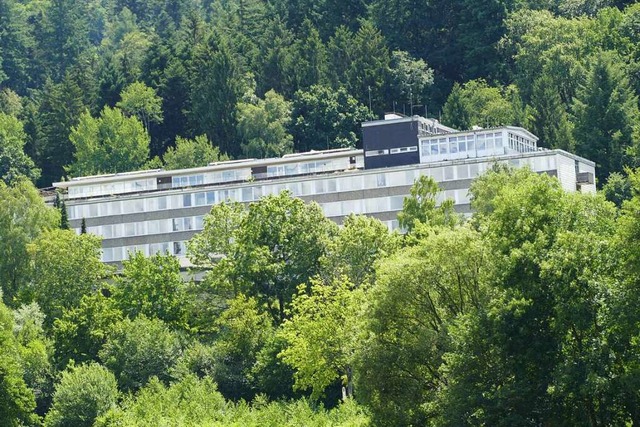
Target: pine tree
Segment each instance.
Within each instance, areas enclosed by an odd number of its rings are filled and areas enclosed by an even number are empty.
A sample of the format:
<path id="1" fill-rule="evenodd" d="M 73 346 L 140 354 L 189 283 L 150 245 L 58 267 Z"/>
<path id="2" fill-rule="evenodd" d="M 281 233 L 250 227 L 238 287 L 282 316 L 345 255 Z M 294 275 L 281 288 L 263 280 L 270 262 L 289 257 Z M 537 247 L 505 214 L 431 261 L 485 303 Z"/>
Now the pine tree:
<path id="1" fill-rule="evenodd" d="M 61 199 L 59 207 L 61 215 L 60 217 L 61 219 L 60 228 L 64 230 L 68 230 L 70 228 L 69 223 L 67 210 L 65 201 Z"/>
<path id="2" fill-rule="evenodd" d="M 81 223 L 81 227 L 80 234 L 87 234 L 86 220 L 83 216 Z"/>
<path id="3" fill-rule="evenodd" d="M 575 150 L 575 141 L 572 134 L 572 125 L 553 80 L 548 75 L 544 75 L 534 81 L 531 103 L 531 115 L 529 119 L 529 123 L 527 127 L 536 135 L 540 138 L 540 145 L 549 148 L 558 148 L 570 151 Z"/>
<path id="4" fill-rule="evenodd" d="M 242 84 L 241 71 L 226 41 L 222 37 L 210 36 L 208 41 L 195 48 L 194 58 L 191 65 L 193 72 L 190 84 L 190 120 L 192 129 L 195 134 L 206 134 L 208 138 L 218 144 L 221 150 L 229 155 L 234 157 L 241 154 L 240 144 L 234 143 L 237 122 L 236 113 L 236 106 L 243 89 Z"/>
<path id="5" fill-rule="evenodd" d="M 638 99 L 631 88 L 630 84 L 620 65 L 621 61 L 617 56 L 611 53 L 602 53 L 595 59 L 586 81 L 579 89 L 573 107 L 575 118 L 575 128 L 574 135 L 577 142 L 576 151 L 578 155 L 583 156 L 596 162 L 596 173 L 599 183 L 604 183 L 611 172 L 621 172 L 624 166 L 637 161 L 639 154 L 629 152 L 638 143 L 637 125 L 640 114 L 638 107 Z M 627 156 L 633 153 L 633 158 Z"/>

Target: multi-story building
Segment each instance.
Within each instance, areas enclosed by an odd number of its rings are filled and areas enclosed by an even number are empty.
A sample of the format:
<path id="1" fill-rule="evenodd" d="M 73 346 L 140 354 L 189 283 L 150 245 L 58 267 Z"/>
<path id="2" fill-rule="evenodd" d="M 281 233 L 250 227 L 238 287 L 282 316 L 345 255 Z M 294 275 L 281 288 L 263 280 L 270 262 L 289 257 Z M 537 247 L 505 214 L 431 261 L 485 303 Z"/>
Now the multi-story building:
<path id="1" fill-rule="evenodd" d="M 458 212 L 470 213 L 469 188 L 472 180 L 497 162 L 519 167 L 527 166 L 535 171 L 556 176 L 566 191 L 595 192 L 593 162 L 561 150 L 547 150 L 536 148 L 537 138 L 525 129 L 513 126 L 459 132 L 430 119 L 392 115 L 383 120 L 363 123 L 363 149 L 342 149 L 293 154 L 273 159 L 250 159 L 215 163 L 199 168 L 167 171 L 161 169 L 76 178 L 54 184 L 65 196 L 71 227 L 79 230 L 82 219 L 86 220 L 87 230 L 103 237 L 103 261 L 115 264 L 127 258 L 130 251 L 141 251 L 148 256 L 158 252 L 169 252 L 181 258 L 185 257 L 185 242 L 203 227 L 203 218 L 214 204 L 224 201 L 253 202 L 266 195 L 288 190 L 295 196 L 319 204 L 327 217 L 339 223 L 350 213 L 365 214 L 381 219 L 391 230 L 399 227 L 396 218 L 413 183 L 421 175 L 432 176 L 441 186 L 440 200 L 453 199 Z"/>

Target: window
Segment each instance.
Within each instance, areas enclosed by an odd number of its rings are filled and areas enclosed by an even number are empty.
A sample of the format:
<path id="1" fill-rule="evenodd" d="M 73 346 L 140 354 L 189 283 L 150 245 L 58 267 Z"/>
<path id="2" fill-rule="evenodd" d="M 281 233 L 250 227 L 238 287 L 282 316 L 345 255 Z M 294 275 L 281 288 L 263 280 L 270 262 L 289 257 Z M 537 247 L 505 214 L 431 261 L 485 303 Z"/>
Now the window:
<path id="1" fill-rule="evenodd" d="M 368 157 L 380 156 L 389 154 L 389 150 L 387 149 L 382 149 L 380 150 L 370 150 L 365 152 L 365 156 Z"/>
<path id="2" fill-rule="evenodd" d="M 173 231 L 175 232 L 179 231 L 183 231 L 183 219 L 181 218 L 174 218 L 172 221 L 173 227 Z"/>
<path id="3" fill-rule="evenodd" d="M 194 196 L 195 206 L 202 206 L 206 204 L 206 193 L 196 193 Z"/>
<path id="4" fill-rule="evenodd" d="M 102 258 L 103 262 L 110 262 L 114 261 L 113 256 L 113 249 L 111 248 L 104 248 L 103 251 Z"/>
<path id="5" fill-rule="evenodd" d="M 126 237 L 133 236 L 136 234 L 136 230 L 135 223 L 126 223 L 125 225 L 124 223 L 125 229 L 125 235 Z"/>
<path id="6" fill-rule="evenodd" d="M 449 166 L 444 168 L 444 179 L 447 180 L 451 180 L 455 179 L 454 176 L 454 168 L 451 166 Z"/>
<path id="7" fill-rule="evenodd" d="M 202 230 L 204 226 L 203 221 L 204 216 L 196 216 L 195 219 L 195 229 L 198 230 Z"/>
<path id="8" fill-rule="evenodd" d="M 377 187 L 385 187 L 386 185 L 386 175 L 383 173 L 379 174 L 377 174 Z"/>
<path id="9" fill-rule="evenodd" d="M 211 191 L 206 193 L 206 204 L 211 205 L 215 204 L 215 200 L 216 200 L 215 196 L 215 192 Z"/>
<path id="10" fill-rule="evenodd" d="M 192 230 L 193 228 L 193 221 L 192 217 L 186 217 L 183 219 L 184 225 L 184 229 L 187 230 Z"/>
<path id="11" fill-rule="evenodd" d="M 147 223 L 148 234 L 159 234 L 160 230 L 160 225 L 158 220 L 152 220 Z"/>
<path id="12" fill-rule="evenodd" d="M 192 206 L 191 194 L 184 194 L 183 197 L 183 207 L 188 207 Z"/>
<path id="13" fill-rule="evenodd" d="M 244 202 L 248 202 L 253 201 L 253 187 L 246 187 L 242 189 L 242 201 Z"/>
<path id="14" fill-rule="evenodd" d="M 183 255 L 185 251 L 185 247 L 184 242 L 173 242 L 173 254 L 176 255 Z"/>
<path id="15" fill-rule="evenodd" d="M 158 197 L 157 200 L 157 208 L 158 210 L 162 210 L 167 209 L 167 198 L 163 196 L 164 197 Z"/>

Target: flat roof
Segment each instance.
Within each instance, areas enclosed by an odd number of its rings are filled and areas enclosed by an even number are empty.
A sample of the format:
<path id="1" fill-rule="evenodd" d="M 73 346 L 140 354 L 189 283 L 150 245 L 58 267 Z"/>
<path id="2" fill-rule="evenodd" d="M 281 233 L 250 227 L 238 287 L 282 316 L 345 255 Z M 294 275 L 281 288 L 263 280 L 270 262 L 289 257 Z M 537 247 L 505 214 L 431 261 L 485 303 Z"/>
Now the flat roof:
<path id="1" fill-rule="evenodd" d="M 449 132 L 460 132 L 453 128 L 446 126 L 441 123 L 436 119 L 430 118 L 425 118 L 421 116 L 415 115 L 413 116 L 402 117 L 396 118 L 375 120 L 361 123 L 361 127 L 368 127 L 386 125 L 400 123 L 411 122 L 415 121 L 426 122 Z"/>
<path id="2" fill-rule="evenodd" d="M 64 181 L 53 183 L 53 187 L 64 188 L 75 186 L 88 185 L 96 183 L 103 183 L 160 177 L 164 177 L 168 175 L 175 176 L 228 170 L 240 168 L 295 163 L 308 160 L 309 161 L 331 158 L 337 158 L 358 155 L 362 154 L 364 150 L 358 149 L 342 148 L 344 149 L 337 149 L 299 153 L 293 153 L 278 158 L 256 159 L 244 159 L 234 160 L 212 163 L 208 166 L 195 168 L 170 170 L 160 169 L 144 170 L 111 174 L 97 175 L 73 178 L 68 181 Z"/>

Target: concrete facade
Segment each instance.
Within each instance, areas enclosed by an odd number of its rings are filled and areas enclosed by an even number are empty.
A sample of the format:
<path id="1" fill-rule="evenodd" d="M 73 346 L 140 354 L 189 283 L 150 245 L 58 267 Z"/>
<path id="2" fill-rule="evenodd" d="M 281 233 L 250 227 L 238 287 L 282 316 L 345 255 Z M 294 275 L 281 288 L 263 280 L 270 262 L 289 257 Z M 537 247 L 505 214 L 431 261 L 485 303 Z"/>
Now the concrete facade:
<path id="1" fill-rule="evenodd" d="M 538 150 L 535 145 L 537 138 L 521 128 L 506 127 L 495 130 L 459 132 L 441 125 L 434 120 L 419 118 L 393 118 L 389 120 L 363 124 L 364 150 L 340 149 L 289 155 L 276 159 L 251 159 L 212 164 L 207 167 L 172 171 L 156 170 L 78 178 L 54 184 L 64 195 L 71 227 L 79 231 L 83 218 L 86 222 L 87 231 L 103 237 L 103 262 L 119 264 L 133 251 L 142 251 L 146 256 L 166 251 L 186 261 L 186 242 L 203 227 L 203 219 L 214 204 L 226 201 L 250 203 L 268 195 L 286 190 L 308 202 L 318 202 L 327 217 L 340 224 L 348 214 L 366 214 L 379 219 L 391 229 L 398 228 L 397 215 L 415 180 L 423 175 L 432 176 L 442 189 L 438 200 L 453 199 L 457 211 L 467 214 L 471 213 L 468 190 L 473 180 L 498 162 L 517 167 L 528 167 L 537 172 L 556 176 L 566 191 L 596 192 L 593 178 L 595 171 L 594 163 L 561 150 Z M 410 144 L 416 149 L 401 151 Z"/>

